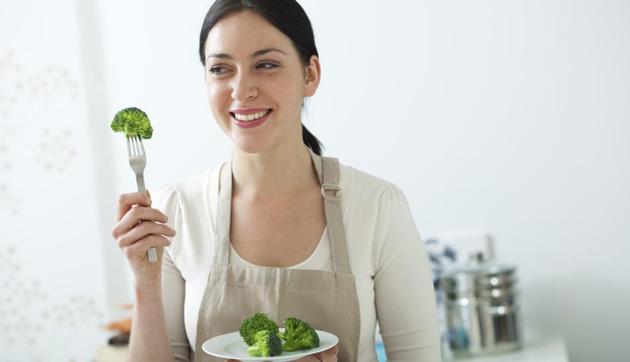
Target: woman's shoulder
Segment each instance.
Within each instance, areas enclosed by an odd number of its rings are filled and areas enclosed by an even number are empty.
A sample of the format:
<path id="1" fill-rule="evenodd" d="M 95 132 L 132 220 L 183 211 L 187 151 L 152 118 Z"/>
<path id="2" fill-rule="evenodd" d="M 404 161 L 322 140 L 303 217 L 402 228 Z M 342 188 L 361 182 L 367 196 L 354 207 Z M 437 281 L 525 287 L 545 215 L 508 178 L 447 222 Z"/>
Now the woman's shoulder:
<path id="1" fill-rule="evenodd" d="M 194 173 L 184 178 L 167 183 L 159 187 L 156 191 L 151 193 L 152 199 L 155 204 L 161 205 L 165 208 L 170 208 L 178 204 L 185 203 L 196 200 L 200 200 L 208 191 L 208 186 L 212 184 L 216 178 L 218 171 L 223 163 Z"/>
<path id="2" fill-rule="evenodd" d="M 393 200 L 404 200 L 404 195 L 401 189 L 393 182 L 361 170 L 352 166 L 344 165 L 340 165 L 340 185 L 343 194 L 344 190 L 348 195 L 348 202 L 374 205 Z"/>
<path id="3" fill-rule="evenodd" d="M 219 169 L 224 164 L 222 163 L 198 172 L 191 175 L 186 178 L 176 181 L 175 186 L 180 196 L 189 199 L 195 199 L 200 196 L 200 193 L 207 193 L 210 185 L 216 182 Z"/>

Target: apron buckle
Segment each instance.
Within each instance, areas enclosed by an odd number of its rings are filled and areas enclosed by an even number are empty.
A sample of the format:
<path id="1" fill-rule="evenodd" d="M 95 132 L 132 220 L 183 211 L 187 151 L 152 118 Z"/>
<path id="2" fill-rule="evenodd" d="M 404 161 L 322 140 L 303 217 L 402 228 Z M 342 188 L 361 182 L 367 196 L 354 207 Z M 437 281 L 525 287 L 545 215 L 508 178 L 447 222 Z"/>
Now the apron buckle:
<path id="1" fill-rule="evenodd" d="M 329 184 L 323 183 L 321 189 L 321 195 L 326 199 L 334 200 L 335 201 L 339 199 L 340 197 L 341 190 L 339 186 L 333 184 Z"/>

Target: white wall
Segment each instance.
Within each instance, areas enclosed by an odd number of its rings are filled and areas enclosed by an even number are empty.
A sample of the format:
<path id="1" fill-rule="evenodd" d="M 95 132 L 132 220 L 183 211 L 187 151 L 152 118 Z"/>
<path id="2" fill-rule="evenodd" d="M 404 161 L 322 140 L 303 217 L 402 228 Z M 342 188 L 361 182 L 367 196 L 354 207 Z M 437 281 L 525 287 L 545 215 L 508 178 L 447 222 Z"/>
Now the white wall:
<path id="1" fill-rule="evenodd" d="M 625 361 L 623 337 L 629 334 L 630 314 L 623 308 L 630 304 L 629 253 L 630 176 L 630 3 L 626 1 L 434 1 L 430 2 L 386 1 L 301 1 L 314 25 L 323 67 L 323 81 L 317 95 L 309 103 L 307 125 L 341 161 L 397 183 L 406 193 L 422 235 L 431 236 L 485 229 L 497 237 L 499 259 L 518 264 L 528 339 L 561 334 L 567 339 L 572 361 Z M 83 40 L 87 79 L 92 79 L 86 90 L 92 116 L 103 118 L 103 128 L 91 127 L 93 139 L 106 140 L 100 146 L 112 154 L 93 153 L 110 173 L 96 170 L 96 185 L 111 185 L 97 194 L 101 211 L 92 215 L 105 230 L 113 225 L 113 202 L 118 192 L 134 190 L 133 178 L 126 164 L 123 141 L 108 130 L 109 118 L 120 108 L 135 104 L 148 111 L 155 128 L 155 138 L 148 143 L 147 187 L 152 188 L 217 163 L 229 156 L 229 143 L 214 124 L 206 105 L 202 73 L 196 54 L 199 27 L 210 1 L 162 2 L 115 0 L 80 7 L 82 28 L 102 34 L 102 48 Z M 106 274 L 120 270 L 121 257 L 110 249 L 106 254 L 109 265 Z M 124 299 L 125 287 L 108 288 L 109 308 L 117 298 Z M 94 9 L 99 10 L 98 27 L 84 18 Z M 100 247 L 92 243 L 86 254 L 100 252 Z M 109 242 L 102 232 L 98 243 Z"/>
<path id="2" fill-rule="evenodd" d="M 108 334 L 102 327 L 109 319 L 108 311 L 110 307 L 105 286 L 105 264 L 101 244 L 103 229 L 100 220 L 101 205 L 97 202 L 100 189 L 95 184 L 95 169 L 94 152 L 86 103 L 85 77 L 80 44 L 80 33 L 75 2 L 67 0 L 50 2 L 26 1 L 2 1 L 0 5 L 0 361 L 88 361 L 93 358 L 98 344 L 105 344 Z"/>

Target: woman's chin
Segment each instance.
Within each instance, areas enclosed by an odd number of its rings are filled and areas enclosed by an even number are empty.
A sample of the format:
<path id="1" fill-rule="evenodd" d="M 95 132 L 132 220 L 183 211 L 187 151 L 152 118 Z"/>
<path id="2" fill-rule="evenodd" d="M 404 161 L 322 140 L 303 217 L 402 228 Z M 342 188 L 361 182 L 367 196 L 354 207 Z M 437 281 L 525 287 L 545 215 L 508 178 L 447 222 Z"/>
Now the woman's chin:
<path id="1" fill-rule="evenodd" d="M 263 140 L 253 140 L 239 140 L 236 142 L 234 142 L 234 146 L 240 151 L 244 153 L 252 154 L 261 153 L 268 149 L 269 145 L 265 142 L 260 142 Z"/>

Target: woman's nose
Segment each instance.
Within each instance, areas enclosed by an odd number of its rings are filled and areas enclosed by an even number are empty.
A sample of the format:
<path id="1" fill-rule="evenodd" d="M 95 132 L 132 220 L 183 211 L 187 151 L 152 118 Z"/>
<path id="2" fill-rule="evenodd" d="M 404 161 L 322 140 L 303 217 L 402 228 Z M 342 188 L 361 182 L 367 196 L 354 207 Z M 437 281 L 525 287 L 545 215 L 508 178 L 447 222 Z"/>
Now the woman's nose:
<path id="1" fill-rule="evenodd" d="M 233 78 L 232 91 L 231 95 L 233 99 L 239 101 L 243 101 L 251 99 L 257 96 L 258 92 L 257 86 L 254 79 L 250 75 L 243 73 L 239 73 Z"/>

